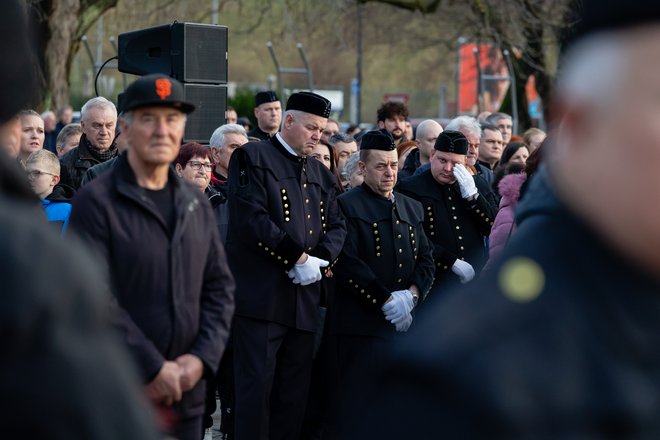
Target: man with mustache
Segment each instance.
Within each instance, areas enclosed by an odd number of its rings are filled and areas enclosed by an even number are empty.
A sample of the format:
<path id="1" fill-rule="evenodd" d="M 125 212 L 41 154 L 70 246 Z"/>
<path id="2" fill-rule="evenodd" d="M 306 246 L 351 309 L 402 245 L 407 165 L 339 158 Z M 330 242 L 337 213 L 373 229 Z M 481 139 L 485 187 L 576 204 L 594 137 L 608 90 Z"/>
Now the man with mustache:
<path id="1" fill-rule="evenodd" d="M 406 124 L 406 119 L 409 115 L 407 107 L 400 102 L 389 101 L 381 105 L 381 106 L 377 111 L 377 123 L 379 129 L 385 129 L 389 132 L 397 146 L 402 142 L 408 140 L 405 136 Z"/>

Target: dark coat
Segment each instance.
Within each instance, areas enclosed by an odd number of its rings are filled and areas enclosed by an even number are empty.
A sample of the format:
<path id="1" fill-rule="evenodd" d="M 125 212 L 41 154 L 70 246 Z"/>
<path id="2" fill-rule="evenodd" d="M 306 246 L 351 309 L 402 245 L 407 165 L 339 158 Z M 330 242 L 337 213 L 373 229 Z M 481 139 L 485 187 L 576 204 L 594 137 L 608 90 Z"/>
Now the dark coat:
<path id="1" fill-rule="evenodd" d="M 422 207 L 420 203 L 402 194 L 394 193 L 395 203 L 373 192 L 365 183 L 338 197 L 338 201 L 347 223 L 347 236 L 337 264 L 333 269 L 337 284 L 335 296 L 331 311 L 333 318 L 332 327 L 337 334 L 346 334 L 391 337 L 395 334 L 395 327 L 385 319 L 381 308 L 393 291 L 407 289 L 414 283 L 419 289 L 422 297 L 426 296 L 433 282 L 434 267 L 432 256 L 432 246 L 425 235 L 422 223 L 424 216 Z"/>
<path id="2" fill-rule="evenodd" d="M 335 177 L 319 161 L 291 155 L 275 137 L 265 141 L 248 143 L 233 153 L 229 168 L 229 225 L 227 253 L 237 285 L 236 304 L 236 315 L 274 322 L 306 331 L 317 331 L 321 293 L 320 283 L 303 286 L 293 284 L 287 273 L 303 252 L 333 262 L 339 254 L 346 232 L 344 221 L 339 212 L 336 199 L 339 189 Z"/>
<path id="3" fill-rule="evenodd" d="M 87 184 L 102 174 L 112 169 L 113 168 L 118 156 L 116 157 L 104 162 L 95 165 L 87 169 L 83 176 L 81 180 L 81 187 Z"/>
<path id="4" fill-rule="evenodd" d="M 77 243 L 65 242 L 50 230 L 44 219 L 36 217 L 32 206 L 21 201 L 11 200 L 4 193 L 0 198 L 0 260 L 2 264 L 2 297 L 0 311 L 3 341 L 0 382 L 0 393 L 5 401 L 5 410 L 0 415 L 0 430 L 4 437 L 13 437 L 14 433 L 23 432 L 30 436 L 60 440 L 98 439 L 153 440 L 163 437 L 157 435 L 152 417 L 144 407 L 137 377 L 125 350 L 118 341 L 108 325 L 107 293 L 99 269 Z M 9 176 L 1 163 L 3 180 Z"/>
<path id="5" fill-rule="evenodd" d="M 398 353 L 391 369 L 375 381 L 369 414 L 375 415 L 354 431 L 355 438 L 378 439 L 385 437 L 425 439 L 448 438 L 494 439 L 653 439 L 660 433 L 660 297 L 660 282 L 614 249 L 569 210 L 555 194 L 545 172 L 541 171 L 533 177 L 528 191 L 518 205 L 518 230 L 492 268 L 479 280 L 435 303 L 426 318 L 398 345 Z M 404 421 L 412 420 L 416 423 L 383 424 L 380 416 L 385 410 Z"/>
<path id="6" fill-rule="evenodd" d="M 252 130 L 247 133 L 248 138 L 249 137 L 256 138 L 262 140 L 266 140 L 270 139 L 271 136 L 267 133 L 262 130 L 257 126 Z"/>
<path id="7" fill-rule="evenodd" d="M 478 273 L 487 261 L 487 252 L 484 239 L 489 235 L 498 207 L 493 205 L 489 196 L 492 192 L 482 179 L 474 177 L 479 194 L 475 202 L 466 201 L 461 195 L 459 184 L 444 185 L 437 182 L 429 170 L 421 174 L 400 182 L 397 188 L 401 193 L 405 194 L 422 203 L 425 215 L 424 228 L 429 239 L 434 245 L 433 253 L 436 266 L 436 282 L 457 278 L 450 269 L 459 257 L 471 264 Z"/>
<path id="8" fill-rule="evenodd" d="M 420 152 L 418 148 L 415 149 L 409 153 L 407 157 L 401 170 L 399 171 L 398 176 L 399 180 L 402 179 L 407 178 L 414 175 L 416 170 L 422 166 L 420 159 Z"/>
<path id="9" fill-rule="evenodd" d="M 229 213 L 227 199 L 225 193 L 216 190 L 213 186 L 209 185 L 205 191 L 205 193 L 213 209 L 217 226 L 218 228 L 221 242 L 225 245 L 227 236 L 229 217 Z"/>
<path id="10" fill-rule="evenodd" d="M 88 169 L 102 162 L 95 158 L 90 152 L 87 139 L 85 134 L 83 134 L 77 147 L 64 154 L 60 159 L 61 169 L 61 178 L 60 182 L 69 186 L 77 190 L 80 188 L 83 177 Z M 116 148 L 113 143 L 112 148 Z"/>
<path id="11" fill-rule="evenodd" d="M 116 300 L 115 324 L 136 360 L 143 380 L 147 383 L 157 374 L 165 360 L 172 360 L 185 353 L 197 355 L 209 370 L 216 371 L 224 349 L 234 308 L 233 293 L 234 283 L 228 268 L 211 207 L 202 192 L 178 178 L 170 167 L 168 180 L 173 187 L 173 201 L 176 217 L 172 235 L 157 208 L 137 182 L 126 156 L 122 154 L 114 168 L 80 190 L 74 199 L 69 228 L 90 243 L 107 267 L 111 288 Z M 180 408 L 186 417 L 203 414 L 204 396 L 202 382 L 184 396 Z"/>

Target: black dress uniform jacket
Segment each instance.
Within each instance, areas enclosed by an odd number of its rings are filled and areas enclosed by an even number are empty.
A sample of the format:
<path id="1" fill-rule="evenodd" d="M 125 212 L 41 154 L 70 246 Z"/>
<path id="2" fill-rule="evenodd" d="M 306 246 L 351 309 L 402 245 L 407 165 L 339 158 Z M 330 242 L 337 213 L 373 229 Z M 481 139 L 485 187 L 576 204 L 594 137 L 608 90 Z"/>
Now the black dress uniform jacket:
<path id="1" fill-rule="evenodd" d="M 277 139 L 277 136 L 265 141 L 248 143 L 234 152 L 230 161 L 229 174 L 229 227 L 227 249 L 230 264 L 237 283 L 236 314 L 249 318 L 265 320 L 307 331 L 316 331 L 318 324 L 321 282 L 305 286 L 295 285 L 287 274 L 303 252 L 333 263 L 339 254 L 346 234 L 344 221 L 338 210 L 336 199 L 339 190 L 336 179 L 319 161 L 291 155 Z"/>
<path id="2" fill-rule="evenodd" d="M 100 256 L 100 261 L 106 265 L 116 304 L 115 324 L 137 363 L 143 380 L 148 383 L 159 371 L 164 361 L 189 353 L 197 355 L 211 372 L 217 369 L 227 340 L 234 307 L 234 283 L 228 267 L 211 206 L 202 192 L 178 178 L 170 167 L 168 180 L 173 187 L 173 203 L 176 216 L 172 232 L 154 204 L 138 184 L 125 154 L 119 157 L 114 168 L 81 189 L 74 199 L 69 228 L 87 241 Z M 202 415 L 204 402 L 203 380 L 194 389 L 184 395 L 179 407 L 186 418 Z"/>
<path id="3" fill-rule="evenodd" d="M 489 235 L 498 208 L 492 204 L 489 196 L 491 192 L 482 179 L 475 179 L 479 195 L 475 201 L 468 201 L 462 198 L 459 184 L 444 185 L 437 182 L 433 177 L 430 169 L 421 174 L 400 182 L 397 188 L 401 193 L 406 194 L 422 203 L 425 215 L 424 228 L 434 247 L 433 254 L 436 267 L 436 281 L 439 282 L 456 277 L 450 270 L 457 259 L 463 259 L 472 265 L 478 274 L 488 260 L 484 239 Z"/>
<path id="4" fill-rule="evenodd" d="M 257 139 L 263 140 L 267 140 L 271 138 L 270 134 L 262 130 L 257 126 L 252 130 L 247 133 L 248 137 L 259 138 Z"/>
<path id="5" fill-rule="evenodd" d="M 402 194 L 394 193 L 394 202 L 373 192 L 365 183 L 338 197 L 341 209 L 346 219 L 348 232 L 342 252 L 333 272 L 337 279 L 337 291 L 332 312 L 334 329 L 337 334 L 347 334 L 392 337 L 395 333 L 395 327 L 385 319 L 381 308 L 393 291 L 407 289 L 414 283 L 419 289 L 422 297 L 426 296 L 433 282 L 433 269 L 432 248 L 423 230 L 423 211 L 420 203 Z"/>
<path id="6" fill-rule="evenodd" d="M 392 368 L 376 380 L 370 413 L 375 415 L 355 432 L 355 438 L 379 439 L 385 436 L 421 439 L 451 438 L 490 439 L 653 439 L 660 433 L 660 283 L 614 249 L 570 211 L 556 196 L 545 172 L 541 171 L 532 179 L 530 187 L 518 206 L 519 227 L 501 256 L 482 278 L 438 302 L 400 344 Z M 384 424 L 378 416 L 383 411 L 394 413 L 401 420 L 415 419 L 415 423 Z"/>

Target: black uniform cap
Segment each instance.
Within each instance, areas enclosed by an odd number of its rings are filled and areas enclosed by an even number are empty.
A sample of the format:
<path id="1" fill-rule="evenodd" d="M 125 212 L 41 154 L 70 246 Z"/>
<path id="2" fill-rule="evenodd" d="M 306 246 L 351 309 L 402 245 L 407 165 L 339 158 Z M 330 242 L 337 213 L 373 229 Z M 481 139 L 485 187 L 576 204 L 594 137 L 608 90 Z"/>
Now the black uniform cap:
<path id="1" fill-rule="evenodd" d="M 330 117 L 331 108 L 331 104 L 329 100 L 319 95 L 312 92 L 303 91 L 291 95 L 287 101 L 286 110 L 297 110 L 312 114 L 326 118 Z"/>
<path id="2" fill-rule="evenodd" d="M 262 91 L 257 93 L 255 97 L 255 102 L 257 107 L 262 104 L 267 103 L 279 101 L 279 99 L 274 91 L 270 90 L 266 91 Z"/>
<path id="3" fill-rule="evenodd" d="M 462 155 L 466 155 L 468 150 L 468 140 L 462 133 L 458 131 L 447 130 L 440 133 L 433 147 L 439 151 L 458 154 Z"/>
<path id="4" fill-rule="evenodd" d="M 384 129 L 380 130 L 368 131 L 362 136 L 361 141 L 360 150 L 372 150 L 391 151 L 396 149 L 396 146 L 392 137 L 391 134 Z"/>
<path id="5" fill-rule="evenodd" d="M 140 78 L 127 87 L 121 105 L 123 113 L 140 107 L 153 106 L 169 107 L 177 109 L 185 113 L 191 113 L 196 107 L 192 104 L 185 101 L 184 93 L 182 84 L 178 81 L 163 74 L 150 74 Z"/>

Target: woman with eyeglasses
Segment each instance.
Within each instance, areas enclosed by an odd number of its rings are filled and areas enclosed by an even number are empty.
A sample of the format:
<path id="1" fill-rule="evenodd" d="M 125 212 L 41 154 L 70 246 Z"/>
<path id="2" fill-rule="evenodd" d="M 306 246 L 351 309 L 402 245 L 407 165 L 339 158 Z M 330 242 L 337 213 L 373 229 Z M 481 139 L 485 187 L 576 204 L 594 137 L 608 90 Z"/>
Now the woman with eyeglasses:
<path id="1" fill-rule="evenodd" d="M 205 193 L 213 207 L 216 218 L 216 223 L 219 229 L 222 242 L 225 243 L 228 224 L 228 214 L 226 200 L 225 196 L 221 193 L 212 188 L 210 184 L 211 174 L 215 164 L 212 163 L 211 156 L 211 149 L 196 142 L 192 142 L 183 145 L 180 149 L 179 154 L 175 162 L 175 168 L 177 175 L 195 186 Z"/>

